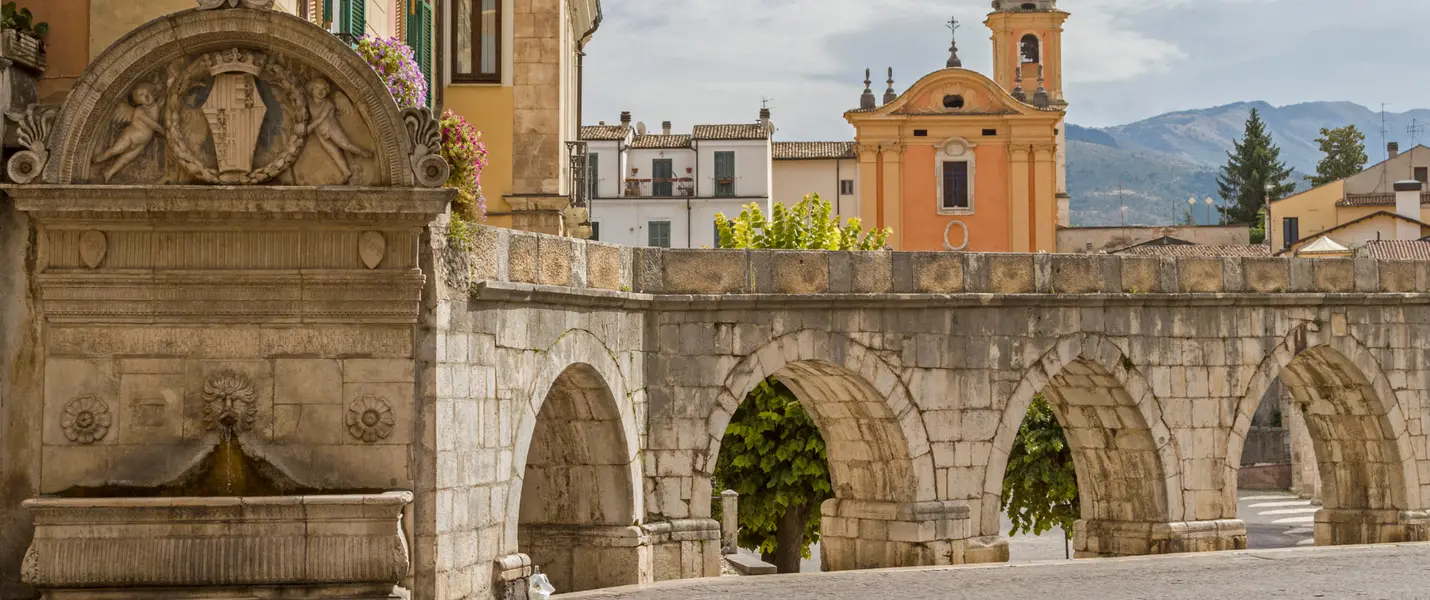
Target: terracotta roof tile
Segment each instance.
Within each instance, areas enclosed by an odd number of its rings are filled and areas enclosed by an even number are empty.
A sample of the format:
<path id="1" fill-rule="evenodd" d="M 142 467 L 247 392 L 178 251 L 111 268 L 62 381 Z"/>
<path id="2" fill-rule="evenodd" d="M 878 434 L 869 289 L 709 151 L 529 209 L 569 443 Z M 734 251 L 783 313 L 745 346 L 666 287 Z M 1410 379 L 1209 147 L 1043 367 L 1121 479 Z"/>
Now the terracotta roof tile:
<path id="1" fill-rule="evenodd" d="M 691 135 L 670 135 L 648 134 L 647 135 L 636 137 L 633 141 L 630 147 L 633 149 L 666 149 L 691 148 Z"/>
<path id="2" fill-rule="evenodd" d="M 1383 194 L 1363 194 L 1349 195 L 1337 202 L 1336 206 L 1341 207 L 1358 207 L 1391 206 L 1395 205 L 1395 194 L 1391 193 Z M 1430 204 L 1430 192 L 1422 192 L 1421 197 L 1421 204 L 1424 205 Z"/>
<path id="3" fill-rule="evenodd" d="M 1264 245 L 1214 245 L 1180 244 L 1161 245 L 1157 244 L 1135 246 L 1112 252 L 1116 254 L 1147 256 L 1160 256 L 1194 258 L 1262 257 L 1266 257 L 1271 255 L 1269 247 Z"/>
<path id="4" fill-rule="evenodd" d="M 618 141 L 624 139 L 627 131 L 626 126 L 616 125 L 598 125 L 596 126 L 584 126 L 580 128 L 579 136 L 580 140 L 589 141 Z"/>
<path id="5" fill-rule="evenodd" d="M 749 124 L 711 125 L 694 125 L 693 130 L 693 138 L 700 140 L 760 140 L 769 138 L 769 132 L 762 124 L 756 123 Z"/>
<path id="6" fill-rule="evenodd" d="M 1358 249 L 1357 254 L 1366 257 L 1383 260 L 1407 260 L 1430 261 L 1430 239 L 1423 239 L 1419 240 L 1385 240 L 1368 242 Z"/>
<path id="7" fill-rule="evenodd" d="M 856 157 L 854 142 L 773 142 L 773 160 L 843 159 L 852 159 Z"/>

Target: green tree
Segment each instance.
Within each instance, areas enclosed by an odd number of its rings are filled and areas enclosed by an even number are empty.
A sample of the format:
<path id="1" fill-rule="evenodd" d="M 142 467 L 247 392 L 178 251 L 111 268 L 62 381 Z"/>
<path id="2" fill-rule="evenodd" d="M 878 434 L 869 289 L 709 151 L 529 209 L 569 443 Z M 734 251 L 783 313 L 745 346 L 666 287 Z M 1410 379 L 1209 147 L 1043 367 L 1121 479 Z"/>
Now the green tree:
<path id="1" fill-rule="evenodd" d="M 800 558 L 808 556 L 809 546 L 819 540 L 820 504 L 833 495 L 823 438 L 793 393 L 773 375 L 755 388 L 737 409 L 723 437 L 713 476 L 715 490 L 733 489 L 740 494 L 740 546 L 757 548 L 782 573 L 799 571 Z M 832 213 L 832 205 L 812 194 L 791 208 L 776 203 L 768 220 L 756 203 L 745 206 L 737 218 L 731 221 L 722 214 L 715 215 L 722 248 L 742 248 L 853 250 L 882 250 L 890 230 L 864 232 L 859 219 L 851 219 L 843 226 Z"/>
<path id="2" fill-rule="evenodd" d="M 1325 156 L 1317 165 L 1315 175 L 1305 176 L 1312 186 L 1319 186 L 1352 176 L 1362 171 L 1369 160 L 1365 150 L 1365 136 L 1354 124 L 1332 129 L 1320 128 L 1321 137 L 1315 140 Z"/>
<path id="3" fill-rule="evenodd" d="M 1039 534 L 1060 526 L 1066 535 L 1071 536 L 1074 522 L 1079 518 L 1079 497 L 1072 453 L 1061 428 L 1045 398 L 1040 393 L 1034 399 L 1011 448 L 1003 482 L 1002 505 L 1012 524 L 1011 535 L 1027 532 Z"/>
<path id="4" fill-rule="evenodd" d="M 1251 225 L 1255 223 L 1259 212 L 1267 205 L 1267 199 L 1284 197 L 1294 191 L 1295 185 L 1289 181 L 1292 171 L 1279 157 L 1281 151 L 1274 143 L 1257 110 L 1253 108 L 1247 121 L 1242 139 L 1234 143 L 1234 149 L 1228 152 L 1228 161 L 1217 178 L 1220 196 L 1224 199 L 1223 206 L 1218 207 L 1227 223 Z"/>

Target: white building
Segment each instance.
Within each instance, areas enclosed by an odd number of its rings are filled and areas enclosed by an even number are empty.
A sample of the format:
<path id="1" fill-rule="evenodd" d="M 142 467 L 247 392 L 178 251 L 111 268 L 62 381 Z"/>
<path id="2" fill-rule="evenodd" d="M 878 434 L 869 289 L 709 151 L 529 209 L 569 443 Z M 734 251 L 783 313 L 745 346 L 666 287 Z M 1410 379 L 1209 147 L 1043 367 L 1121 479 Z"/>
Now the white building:
<path id="1" fill-rule="evenodd" d="M 625 245 L 687 248 L 718 247 L 718 235 L 714 225 L 717 212 L 732 218 L 753 202 L 768 214 L 773 202 L 796 204 L 805 194 L 815 193 L 834 203 L 842 218 L 857 216 L 856 162 L 852 142 L 772 142 L 773 127 L 768 109 L 761 109 L 758 123 L 693 126 L 691 134 L 673 134 L 670 122 L 664 122 L 659 132 L 647 132 L 642 124 L 632 125 L 631 114 L 622 112 L 620 125 L 582 126 L 581 139 L 587 144 L 590 218 L 593 239 Z"/>

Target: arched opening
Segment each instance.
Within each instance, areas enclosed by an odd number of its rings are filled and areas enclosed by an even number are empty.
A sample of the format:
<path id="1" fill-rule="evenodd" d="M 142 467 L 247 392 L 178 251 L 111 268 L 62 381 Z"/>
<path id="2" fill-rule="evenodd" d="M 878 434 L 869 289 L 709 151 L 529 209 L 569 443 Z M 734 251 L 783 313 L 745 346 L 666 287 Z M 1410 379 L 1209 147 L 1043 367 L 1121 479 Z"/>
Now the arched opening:
<path id="1" fill-rule="evenodd" d="M 1314 512 L 1314 538 L 1316 545 L 1329 545 L 1418 541 L 1426 538 L 1427 519 L 1420 506 L 1409 503 L 1409 490 L 1419 489 L 1414 464 L 1409 462 L 1408 433 L 1388 384 L 1378 384 L 1339 349 L 1326 344 L 1309 347 L 1303 333 L 1294 336 L 1295 344 L 1304 348 L 1277 370 L 1277 375 L 1294 400 L 1294 409 L 1304 421 L 1313 449 L 1319 477 L 1321 507 Z M 1238 420 L 1238 433 L 1249 428 L 1240 421 L 1250 420 L 1243 414 Z M 1280 361 L 1275 354 L 1267 360 Z"/>
<path id="2" fill-rule="evenodd" d="M 1022 64 L 1037 64 L 1041 63 L 1041 43 L 1039 38 L 1033 34 L 1026 34 L 1021 38 L 1020 45 L 1020 55 Z"/>
<path id="3" fill-rule="evenodd" d="M 1007 407 L 995 439 L 985 503 L 1000 510 L 985 510 L 979 534 L 1009 539 L 1005 560 L 1054 560 L 1070 555 L 1080 557 L 1136 555 L 1179 551 L 1178 541 L 1169 538 L 1164 524 L 1181 518 L 1181 496 L 1170 497 L 1169 490 L 1181 488 L 1177 454 L 1144 381 L 1125 357 L 1108 342 L 1092 339 L 1079 350 L 1075 345 L 1052 351 L 1031 368 Z M 1031 455 L 1040 466 L 1057 454 L 1070 460 L 1077 491 L 1076 516 L 1068 507 L 1053 511 L 1048 523 L 1075 520 L 1070 547 L 1063 544 L 1065 528 L 1056 528 L 1040 536 L 1011 535 L 1020 504 L 1010 505 L 998 490 L 1027 498 L 1029 491 L 1039 492 L 1041 483 L 1027 484 L 1028 479 L 1058 474 L 1026 468 L 1019 455 Z M 1043 426 L 1044 440 L 1018 435 L 1031 410 L 1041 410 L 1040 399 L 1055 418 L 1057 427 Z M 1067 449 L 1061 453 L 1045 451 L 1046 441 L 1059 426 Z"/>
<path id="4" fill-rule="evenodd" d="M 726 452 L 750 452 L 726 441 L 741 407 L 750 405 L 749 393 L 771 377 L 790 390 L 825 442 L 831 491 L 822 504 L 804 507 L 818 523 L 818 544 L 798 566 L 800 570 L 838 570 L 961 563 L 961 536 L 949 531 L 935 532 L 934 522 L 955 520 L 967 524 L 967 507 L 930 502 L 935 489 L 933 467 L 922 419 L 895 372 L 874 354 L 835 335 L 825 338 L 838 347 L 823 358 L 792 359 L 800 348 L 825 347 L 830 344 L 800 342 L 800 338 L 828 335 L 803 331 L 775 341 L 750 356 L 733 370 L 721 408 L 712 415 L 711 431 L 727 432 L 712 443 L 711 466 L 733 459 Z M 740 497 L 740 515 L 755 509 L 752 498 Z M 754 551 L 749 530 L 742 533 L 741 547 Z"/>
<path id="5" fill-rule="evenodd" d="M 641 583 L 642 563 L 649 563 L 648 548 L 640 546 L 633 482 L 633 460 L 614 396 L 599 372 L 588 364 L 572 364 L 556 377 L 538 411 L 530 439 L 521 486 L 517 535 L 519 552 L 526 553 L 561 592 Z"/>

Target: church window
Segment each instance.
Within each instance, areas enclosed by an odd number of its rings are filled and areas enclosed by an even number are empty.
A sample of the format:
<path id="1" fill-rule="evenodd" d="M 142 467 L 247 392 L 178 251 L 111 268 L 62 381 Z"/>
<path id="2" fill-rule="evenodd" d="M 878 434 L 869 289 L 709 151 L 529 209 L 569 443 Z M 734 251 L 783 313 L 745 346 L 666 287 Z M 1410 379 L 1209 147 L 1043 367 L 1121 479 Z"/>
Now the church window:
<path id="1" fill-rule="evenodd" d="M 1020 45 L 1021 49 L 1021 63 L 1041 63 L 1041 54 L 1040 41 L 1036 35 L 1028 34 L 1022 37 Z"/>
<path id="2" fill-rule="evenodd" d="M 955 94 L 951 95 L 946 95 L 943 100 L 944 107 L 951 109 L 960 109 L 964 107 L 965 103 L 963 96 Z"/>
<path id="3" fill-rule="evenodd" d="M 968 161 L 942 161 L 941 209 L 949 210 L 967 209 L 971 207 L 970 188 L 969 183 L 970 173 Z"/>

